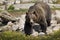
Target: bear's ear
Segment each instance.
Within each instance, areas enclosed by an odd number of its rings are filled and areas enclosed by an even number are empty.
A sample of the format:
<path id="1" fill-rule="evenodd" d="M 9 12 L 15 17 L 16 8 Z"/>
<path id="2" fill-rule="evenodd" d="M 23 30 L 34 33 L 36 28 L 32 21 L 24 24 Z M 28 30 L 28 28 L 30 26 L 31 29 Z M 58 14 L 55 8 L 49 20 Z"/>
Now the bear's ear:
<path id="1" fill-rule="evenodd" d="M 28 12 L 26 12 L 26 15 L 28 15 Z"/>

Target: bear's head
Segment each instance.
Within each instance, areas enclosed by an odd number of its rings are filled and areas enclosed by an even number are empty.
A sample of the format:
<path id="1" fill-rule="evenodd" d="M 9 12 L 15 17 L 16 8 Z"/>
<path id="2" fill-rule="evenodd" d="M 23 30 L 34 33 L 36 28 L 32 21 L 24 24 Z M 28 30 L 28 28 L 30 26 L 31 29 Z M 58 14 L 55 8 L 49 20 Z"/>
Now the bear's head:
<path id="1" fill-rule="evenodd" d="M 26 17 L 25 17 L 27 22 L 34 23 L 36 23 L 38 20 L 36 12 L 35 11 L 33 12 L 28 12 L 26 13 Z"/>

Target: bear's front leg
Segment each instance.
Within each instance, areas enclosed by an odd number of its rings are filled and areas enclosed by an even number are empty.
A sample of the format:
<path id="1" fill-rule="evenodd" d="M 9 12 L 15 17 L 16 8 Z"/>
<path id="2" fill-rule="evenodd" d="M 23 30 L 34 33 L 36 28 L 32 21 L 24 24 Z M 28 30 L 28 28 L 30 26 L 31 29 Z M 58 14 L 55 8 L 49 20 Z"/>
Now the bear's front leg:
<path id="1" fill-rule="evenodd" d="M 42 32 L 45 32 L 43 33 L 47 34 L 46 29 L 47 31 L 47 24 L 45 16 L 44 19 L 43 17 L 40 21 L 40 24 Z"/>

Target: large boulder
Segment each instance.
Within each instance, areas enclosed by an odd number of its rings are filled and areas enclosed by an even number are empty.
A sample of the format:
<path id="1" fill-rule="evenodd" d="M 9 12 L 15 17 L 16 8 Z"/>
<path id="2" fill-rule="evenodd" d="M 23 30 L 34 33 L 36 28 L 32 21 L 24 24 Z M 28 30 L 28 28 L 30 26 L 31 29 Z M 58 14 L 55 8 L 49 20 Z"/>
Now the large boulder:
<path id="1" fill-rule="evenodd" d="M 0 22 L 5 25 L 10 21 L 12 21 L 12 23 L 18 20 L 6 11 L 4 11 L 0 13 Z"/>
<path id="2" fill-rule="evenodd" d="M 60 10 L 56 10 L 55 21 L 56 19 L 57 23 L 60 23 Z"/>

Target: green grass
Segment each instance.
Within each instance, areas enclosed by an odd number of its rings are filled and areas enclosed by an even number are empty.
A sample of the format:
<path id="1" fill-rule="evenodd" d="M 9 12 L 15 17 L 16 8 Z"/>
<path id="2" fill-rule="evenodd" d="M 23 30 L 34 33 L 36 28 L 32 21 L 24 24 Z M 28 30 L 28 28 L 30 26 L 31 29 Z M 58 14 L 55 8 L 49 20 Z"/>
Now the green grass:
<path id="1" fill-rule="evenodd" d="M 56 0 L 56 2 L 53 1 L 53 4 L 60 4 L 60 0 Z"/>
<path id="2" fill-rule="evenodd" d="M 16 16 L 16 17 L 26 13 L 28 10 L 29 9 L 22 9 L 18 10 L 7 10 L 11 15 Z M 3 12 L 5 10 L 0 10 L 0 12 Z"/>
<path id="3" fill-rule="evenodd" d="M 53 10 L 60 10 L 60 8 L 50 8 Z"/>
<path id="4" fill-rule="evenodd" d="M 18 10 L 7 10 L 8 12 L 14 16 L 19 16 L 26 13 L 28 10 L 29 9 L 22 9 Z"/>
<path id="5" fill-rule="evenodd" d="M 35 37 L 31 36 L 24 36 L 26 35 L 19 32 L 6 31 L 1 33 L 0 34 L 0 40 L 60 40 L 60 30 L 51 35 L 44 36 L 40 37 L 40 36 Z"/>
<path id="6" fill-rule="evenodd" d="M 29 10 L 27 9 L 22 9 L 18 10 L 6 10 L 9 12 L 27 12 Z"/>

